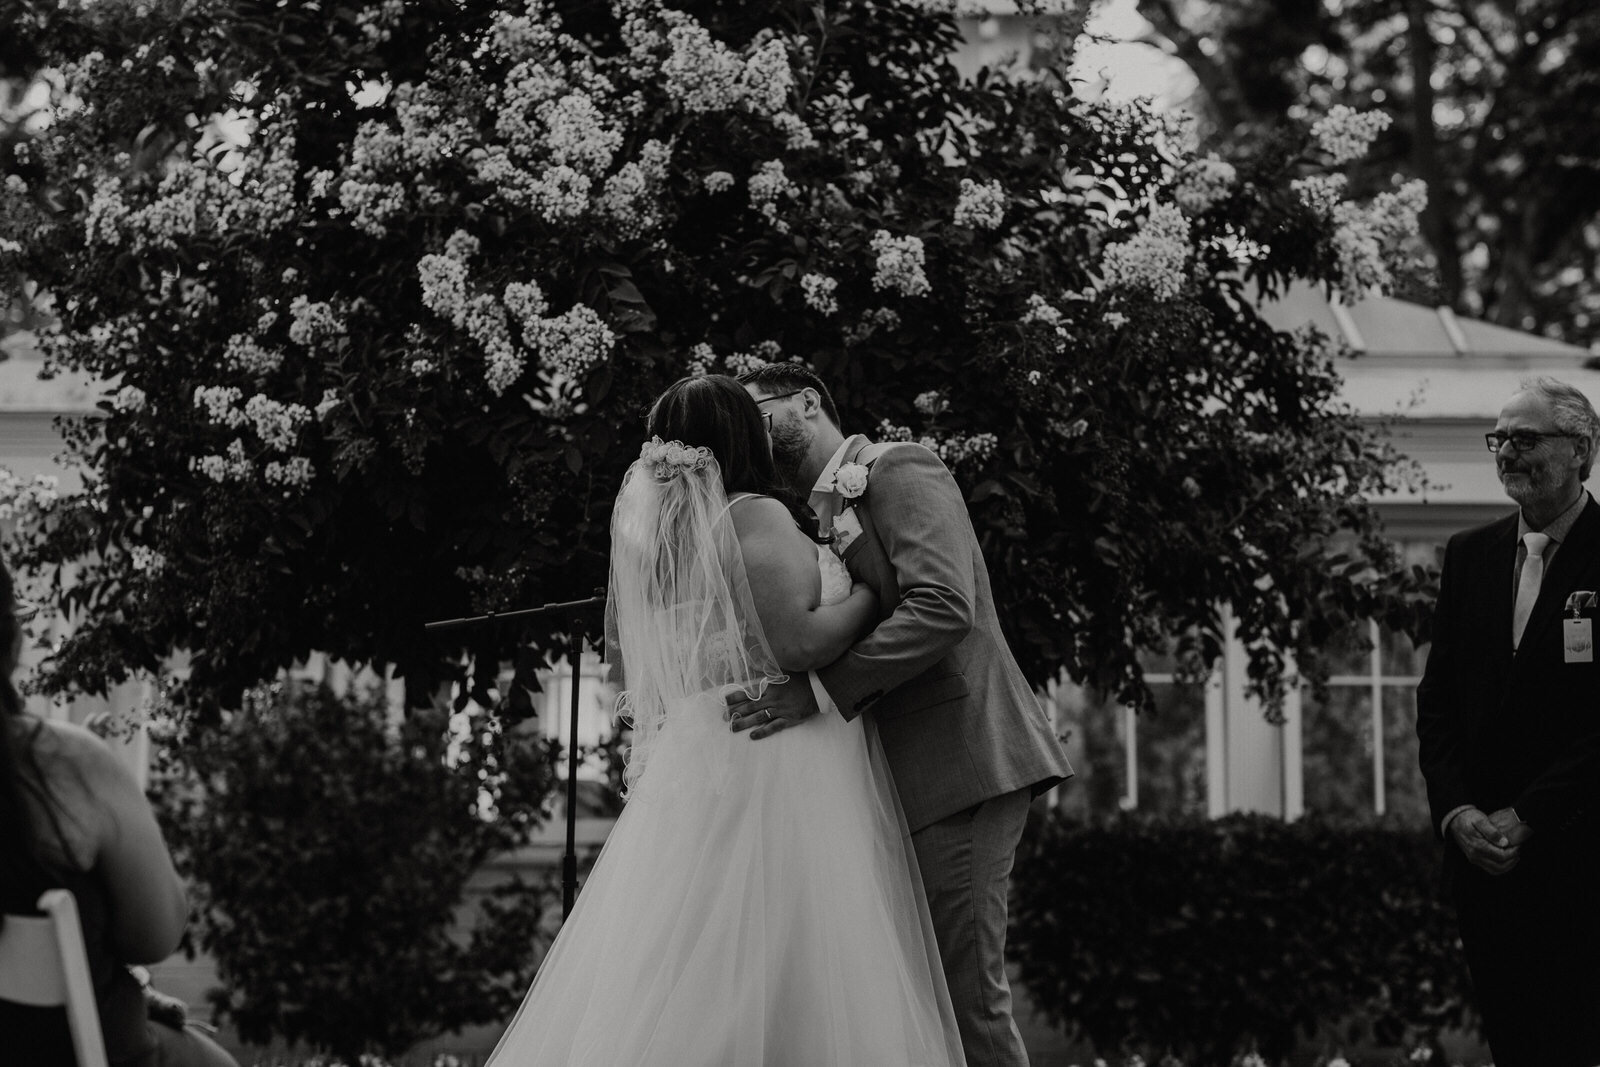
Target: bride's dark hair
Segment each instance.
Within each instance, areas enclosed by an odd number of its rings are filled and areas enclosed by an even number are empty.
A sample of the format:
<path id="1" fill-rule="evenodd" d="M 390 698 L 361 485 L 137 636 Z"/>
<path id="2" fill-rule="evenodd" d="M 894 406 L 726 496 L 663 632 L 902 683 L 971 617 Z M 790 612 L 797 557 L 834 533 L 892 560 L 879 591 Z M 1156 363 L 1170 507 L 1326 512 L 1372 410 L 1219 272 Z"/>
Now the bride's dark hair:
<path id="1" fill-rule="evenodd" d="M 647 418 L 647 432 L 666 441 L 679 441 L 688 446 L 709 448 L 721 468 L 724 488 L 728 495 L 744 492 L 770 496 L 785 504 L 802 530 L 814 537 L 815 519 L 805 501 L 782 482 L 772 458 L 770 442 L 760 408 L 739 381 L 726 375 L 709 374 L 680 379 L 667 388 L 655 402 Z"/>

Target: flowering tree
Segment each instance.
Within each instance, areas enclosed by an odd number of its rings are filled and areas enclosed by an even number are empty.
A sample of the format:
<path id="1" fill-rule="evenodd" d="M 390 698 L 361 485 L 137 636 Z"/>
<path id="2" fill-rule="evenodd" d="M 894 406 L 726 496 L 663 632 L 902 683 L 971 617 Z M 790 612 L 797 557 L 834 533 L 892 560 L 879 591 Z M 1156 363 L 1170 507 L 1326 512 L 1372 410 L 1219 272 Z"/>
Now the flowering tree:
<path id="1" fill-rule="evenodd" d="M 1223 140 L 1248 139 L 1279 123 L 1285 113 L 1322 113 L 1340 104 L 1379 108 L 1395 122 L 1355 175 L 1357 183 L 1390 181 L 1396 170 L 1427 182 L 1430 198 L 1422 228 L 1438 266 L 1432 298 L 1460 311 L 1524 330 L 1536 329 L 1583 346 L 1600 337 L 1600 293 L 1594 263 L 1600 244 L 1600 192 L 1592 161 L 1600 150 L 1600 132 L 1591 120 L 1591 72 L 1600 60 L 1600 9 L 1585 0 L 1317 0 L 1248 0 L 1223 5 L 1202 0 L 1138 0 L 1137 8 L 1155 27 L 1151 42 L 1182 58 L 1197 77 L 1198 100 Z"/>
<path id="2" fill-rule="evenodd" d="M 1178 636 L 1187 669 L 1201 670 L 1221 649 L 1220 604 L 1231 602 L 1265 692 L 1280 684 L 1286 651 L 1314 670 L 1316 645 L 1348 616 L 1377 612 L 1415 623 L 1413 578 L 1394 571 L 1365 500 L 1401 472 L 1338 399 L 1330 349 L 1320 337 L 1274 333 L 1253 309 L 1294 277 L 1359 291 L 1389 283 L 1415 224 L 1415 186 L 1351 203 L 1336 171 L 1374 132 L 1354 113 L 1285 134 L 1248 159 L 1197 158 L 1184 125 L 1136 106 L 1079 101 L 1063 78 L 957 74 L 953 15 L 902 3 L 417 0 L 363 6 L 224 0 L 23 4 L 7 69 L 49 82 L 49 108 L 0 146 L 0 270 L 37 281 L 59 321 L 40 338 L 54 367 L 88 371 L 108 384 L 101 412 L 71 430 L 86 487 L 46 508 L 19 551 L 82 623 L 47 664 L 50 685 L 96 689 L 181 647 L 193 651 L 193 690 L 223 702 L 310 650 L 397 667 L 426 694 L 460 656 L 423 636 L 423 620 L 586 596 L 604 581 L 609 500 L 640 443 L 647 401 L 679 375 L 803 358 L 832 383 L 849 429 L 927 442 L 966 486 L 1012 641 L 1033 679 L 1059 672 L 1142 699 L 1137 653 Z M 479 663 L 498 663 L 514 635 L 475 637 Z M 1330 567 L 1327 547 L 1344 531 L 1347 556 Z"/>

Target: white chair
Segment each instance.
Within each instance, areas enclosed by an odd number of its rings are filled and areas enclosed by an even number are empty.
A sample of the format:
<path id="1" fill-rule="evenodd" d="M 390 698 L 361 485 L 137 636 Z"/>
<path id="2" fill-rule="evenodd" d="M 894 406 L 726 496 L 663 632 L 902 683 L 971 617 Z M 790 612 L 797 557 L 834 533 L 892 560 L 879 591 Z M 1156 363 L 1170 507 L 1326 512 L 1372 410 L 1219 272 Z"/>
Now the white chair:
<path id="1" fill-rule="evenodd" d="M 68 889 L 51 889 L 41 896 L 37 905 L 43 916 L 6 915 L 0 930 L 0 999 L 22 1005 L 65 1008 L 78 1067 L 109 1067 L 76 904 Z"/>

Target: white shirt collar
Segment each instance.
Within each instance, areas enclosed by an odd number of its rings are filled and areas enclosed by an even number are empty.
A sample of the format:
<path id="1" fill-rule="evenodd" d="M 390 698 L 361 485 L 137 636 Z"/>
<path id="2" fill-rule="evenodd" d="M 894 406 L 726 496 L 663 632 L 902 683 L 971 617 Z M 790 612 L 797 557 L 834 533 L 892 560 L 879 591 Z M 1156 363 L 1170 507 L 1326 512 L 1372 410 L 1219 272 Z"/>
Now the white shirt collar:
<path id="1" fill-rule="evenodd" d="M 858 435 L 852 435 L 843 441 L 825 466 L 811 491 L 813 498 L 831 493 L 834 489 L 834 482 L 838 469 L 842 465 L 845 454 Z"/>

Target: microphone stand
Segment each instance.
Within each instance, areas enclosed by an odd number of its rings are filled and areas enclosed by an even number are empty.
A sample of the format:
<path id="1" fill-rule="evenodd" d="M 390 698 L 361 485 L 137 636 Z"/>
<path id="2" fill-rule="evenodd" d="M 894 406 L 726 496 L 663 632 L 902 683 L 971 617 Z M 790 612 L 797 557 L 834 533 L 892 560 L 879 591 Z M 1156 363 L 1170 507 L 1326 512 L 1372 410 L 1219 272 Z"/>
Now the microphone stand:
<path id="1" fill-rule="evenodd" d="M 426 631 L 438 631 L 499 621 L 566 614 L 571 622 L 571 636 L 568 652 L 571 686 L 566 803 L 566 851 L 563 858 L 563 918 L 570 914 L 577 890 L 576 823 L 577 799 L 576 786 L 580 669 L 585 633 L 585 616 L 605 604 L 606 598 L 602 589 L 588 599 L 545 604 L 539 607 L 477 616 L 428 622 L 423 625 Z"/>

